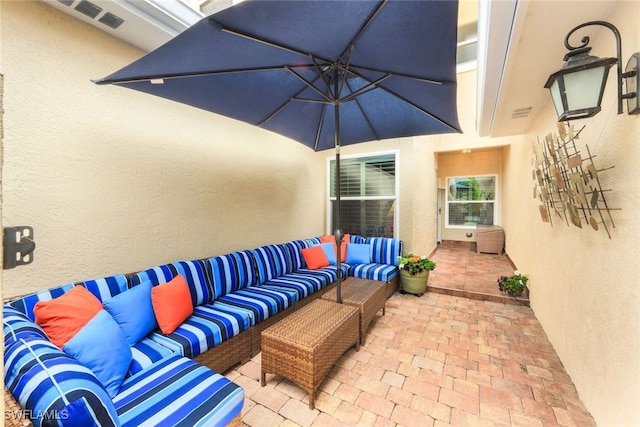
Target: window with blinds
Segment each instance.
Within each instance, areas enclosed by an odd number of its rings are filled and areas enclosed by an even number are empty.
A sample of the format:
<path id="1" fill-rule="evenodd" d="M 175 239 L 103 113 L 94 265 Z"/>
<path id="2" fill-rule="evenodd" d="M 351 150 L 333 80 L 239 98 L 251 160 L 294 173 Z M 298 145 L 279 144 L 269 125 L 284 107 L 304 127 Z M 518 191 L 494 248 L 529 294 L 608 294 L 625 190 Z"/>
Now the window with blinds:
<path id="1" fill-rule="evenodd" d="M 340 166 L 340 193 L 341 199 L 340 212 L 340 226 L 345 233 L 360 235 L 366 237 L 394 237 L 395 221 L 395 210 L 397 189 L 396 170 L 396 153 L 362 157 L 341 158 Z M 336 197 L 335 160 L 330 160 L 329 167 L 329 211 L 331 230 L 335 230 L 336 206 Z"/>
<path id="2" fill-rule="evenodd" d="M 476 226 L 476 224 L 493 225 L 497 210 L 496 191 L 497 175 L 488 175 L 486 176 L 480 176 L 447 178 L 447 185 L 448 185 L 447 196 L 446 211 L 447 227 L 471 228 Z"/>

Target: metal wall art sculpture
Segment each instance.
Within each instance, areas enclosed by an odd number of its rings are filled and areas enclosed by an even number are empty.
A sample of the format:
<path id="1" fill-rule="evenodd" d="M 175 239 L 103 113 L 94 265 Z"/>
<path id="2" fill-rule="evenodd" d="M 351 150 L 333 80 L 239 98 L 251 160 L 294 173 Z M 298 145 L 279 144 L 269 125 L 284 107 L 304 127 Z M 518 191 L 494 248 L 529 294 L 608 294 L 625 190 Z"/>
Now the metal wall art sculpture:
<path id="1" fill-rule="evenodd" d="M 611 214 L 612 209 L 608 205 L 604 194 L 612 189 L 602 189 L 600 177 L 600 173 L 613 168 L 613 166 L 598 170 L 594 162 L 595 157 L 585 143 L 585 151 L 580 151 L 576 142 L 585 126 L 575 131 L 573 125 L 558 123 L 558 134 L 549 133 L 541 141 L 539 137 L 534 144 L 533 163 L 534 197 L 540 200 L 539 210 L 542 221 L 553 225 L 553 218 L 580 228 L 587 224 L 594 230 L 604 229 L 611 239 L 610 227 L 616 228 Z"/>

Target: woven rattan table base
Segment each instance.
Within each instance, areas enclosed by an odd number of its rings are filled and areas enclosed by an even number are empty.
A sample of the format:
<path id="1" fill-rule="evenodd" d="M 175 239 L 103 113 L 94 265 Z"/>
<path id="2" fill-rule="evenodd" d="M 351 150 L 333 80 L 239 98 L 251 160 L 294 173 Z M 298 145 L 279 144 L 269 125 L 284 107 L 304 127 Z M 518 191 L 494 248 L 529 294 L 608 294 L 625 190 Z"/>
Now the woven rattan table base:
<path id="1" fill-rule="evenodd" d="M 5 388 L 4 395 L 4 401 L 5 405 L 4 414 L 4 426 L 17 427 L 26 427 L 33 426 L 32 422 L 26 417 L 26 411 L 23 411 L 18 404 L 9 390 Z"/>
<path id="2" fill-rule="evenodd" d="M 348 277 L 341 285 L 341 294 L 343 303 L 357 307 L 360 314 L 360 342 L 363 346 L 365 334 L 371 322 L 375 317 L 377 313 L 381 310 L 383 315 L 385 314 L 386 292 L 384 282 L 352 277 Z M 335 288 L 323 294 L 322 299 L 336 301 L 337 295 L 337 291 Z"/>
<path id="3" fill-rule="evenodd" d="M 359 313 L 356 307 L 319 299 L 310 303 L 262 332 L 261 341 L 261 385 L 266 386 L 266 373 L 281 375 L 303 388 L 309 395 L 309 408 L 313 410 L 315 392 L 337 360 L 354 344 L 359 351 Z"/>

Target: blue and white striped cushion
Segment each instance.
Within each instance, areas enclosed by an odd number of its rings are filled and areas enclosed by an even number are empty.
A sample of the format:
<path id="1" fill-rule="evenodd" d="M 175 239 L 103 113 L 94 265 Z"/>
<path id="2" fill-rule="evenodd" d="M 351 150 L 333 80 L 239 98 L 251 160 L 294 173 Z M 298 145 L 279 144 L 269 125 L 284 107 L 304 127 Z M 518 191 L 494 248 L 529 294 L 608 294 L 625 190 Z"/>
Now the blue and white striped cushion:
<path id="1" fill-rule="evenodd" d="M 263 283 L 286 273 L 293 271 L 293 266 L 290 260 L 289 252 L 284 245 L 267 245 L 251 250 L 256 262 L 258 274 L 258 283 Z"/>
<path id="2" fill-rule="evenodd" d="M 364 237 L 357 235 L 350 235 L 350 242 L 348 243 L 361 244 L 365 244 L 366 240 Z"/>
<path id="3" fill-rule="evenodd" d="M 298 301 L 305 298 L 322 289 L 327 285 L 326 278 L 321 276 L 308 274 L 303 274 L 299 272 L 293 272 L 273 279 L 266 282 L 260 286 L 281 290 L 287 289 L 295 291 L 298 296 Z"/>
<path id="4" fill-rule="evenodd" d="M 204 262 L 200 260 L 193 260 L 189 261 L 180 261 L 155 267 L 138 273 L 129 278 L 131 286 L 136 286 L 146 279 L 150 281 L 153 286 L 171 281 L 178 274 L 184 276 L 189 288 L 191 294 L 192 302 L 194 306 L 208 303 L 213 300 L 214 295 L 213 289 L 205 272 Z"/>
<path id="5" fill-rule="evenodd" d="M 216 303 L 196 306 L 192 315 L 188 318 L 171 334 L 165 335 L 156 330 L 150 335 L 150 339 L 172 351 L 187 357 L 193 358 L 247 329 L 252 325 L 252 319 L 246 311 Z"/>
<path id="6" fill-rule="evenodd" d="M 223 376 L 189 359 L 176 355 L 171 355 L 155 363 L 150 367 L 123 381 L 119 394 L 114 399 L 114 404 L 123 426 L 224 426 L 241 412 L 244 401 L 244 390 Z"/>
<path id="7" fill-rule="evenodd" d="M 132 347 L 131 346 L 132 360 L 128 373 L 129 376 L 134 375 L 138 372 L 146 368 L 155 362 L 175 352 L 148 338 L 144 338 Z"/>
<path id="8" fill-rule="evenodd" d="M 302 268 L 297 270 L 296 273 L 308 275 L 322 279 L 324 282 L 323 288 L 337 280 L 337 270 L 336 266 L 329 266 L 311 270 L 313 269 Z M 342 278 L 348 276 L 350 265 L 343 263 L 341 263 Z"/>
<path id="9" fill-rule="evenodd" d="M 372 238 L 367 238 L 365 243 L 370 245 L 371 249 L 370 253 L 372 263 L 393 265 L 397 265 L 398 258 L 402 253 L 402 241 L 394 238 L 374 237 Z"/>
<path id="10" fill-rule="evenodd" d="M 257 323 L 261 322 L 270 317 L 273 316 L 291 306 L 297 302 L 297 294 L 294 290 L 278 289 L 271 289 L 261 286 L 252 286 L 247 288 L 231 293 L 219 298 L 220 302 L 247 310 L 252 311 Z"/>
<path id="11" fill-rule="evenodd" d="M 3 308 L 3 317 L 2 315 L 3 325 L 4 343 L 5 347 L 21 338 L 29 336 L 37 336 L 45 339 L 49 339 L 41 327 L 31 320 L 24 314 L 10 305 L 4 305 Z"/>
<path id="12" fill-rule="evenodd" d="M 102 278 L 84 281 L 75 284 L 83 286 L 88 290 L 102 302 L 104 302 L 128 289 L 128 283 L 125 275 L 115 275 Z"/>
<path id="13" fill-rule="evenodd" d="M 229 254 L 213 257 L 205 261 L 205 267 L 213 288 L 215 300 L 231 292 L 257 284 L 258 280 L 254 265 L 255 261 L 251 251 L 238 251 Z"/>
<path id="14" fill-rule="evenodd" d="M 378 264 L 361 264 L 357 265 L 353 265 L 349 271 L 349 275 L 355 277 L 372 280 L 388 282 L 389 281 L 398 275 L 398 268 L 396 265 Z"/>
<path id="15" fill-rule="evenodd" d="M 84 415 L 83 419 L 68 419 L 68 425 L 90 425 L 113 426 L 119 425 L 117 414 L 109 395 L 92 372 L 73 358 L 67 355 L 47 340 L 32 335 L 18 340 L 5 348 L 4 361 L 5 385 L 15 397 L 21 408 L 30 410 L 32 415 L 41 415 L 32 421 L 36 427 L 43 425 L 43 417 L 61 417 Z M 89 411 L 78 411 L 74 409 L 84 405 L 88 406 Z M 80 405 L 74 403 L 82 399 L 86 400 Z"/>
<path id="16" fill-rule="evenodd" d="M 285 248 L 287 249 L 291 264 L 292 268 L 290 272 L 301 268 L 306 266 L 304 259 L 302 255 L 302 249 L 307 247 L 304 240 L 295 240 L 284 244 Z"/>
<path id="17" fill-rule="evenodd" d="M 35 317 L 33 311 L 33 309 L 37 302 L 42 301 L 47 301 L 59 297 L 74 287 L 73 283 L 69 283 L 55 288 L 31 294 L 10 302 L 9 304 L 21 312 L 27 315 L 27 317 L 33 321 L 35 321 Z"/>
<path id="18" fill-rule="evenodd" d="M 302 240 L 306 248 L 319 245 L 321 242 L 320 237 L 313 237 L 311 238 Z"/>

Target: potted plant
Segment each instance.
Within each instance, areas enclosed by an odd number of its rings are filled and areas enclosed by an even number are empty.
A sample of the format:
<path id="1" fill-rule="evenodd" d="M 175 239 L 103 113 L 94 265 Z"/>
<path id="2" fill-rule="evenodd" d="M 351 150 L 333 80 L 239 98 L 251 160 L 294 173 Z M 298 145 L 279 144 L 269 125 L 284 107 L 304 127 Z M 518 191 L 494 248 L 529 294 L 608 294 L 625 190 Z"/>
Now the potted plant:
<path id="1" fill-rule="evenodd" d="M 505 292 L 511 295 L 515 296 L 519 296 L 523 294 L 527 289 L 528 275 L 517 270 L 515 270 L 512 276 L 501 276 L 498 280 L 498 284 L 500 291 Z"/>
<path id="2" fill-rule="evenodd" d="M 400 279 L 403 292 L 414 294 L 419 296 L 425 293 L 429 275 L 429 271 L 433 270 L 436 266 L 435 262 L 424 256 L 418 256 L 412 253 L 398 257 L 398 264 L 400 275 Z"/>

